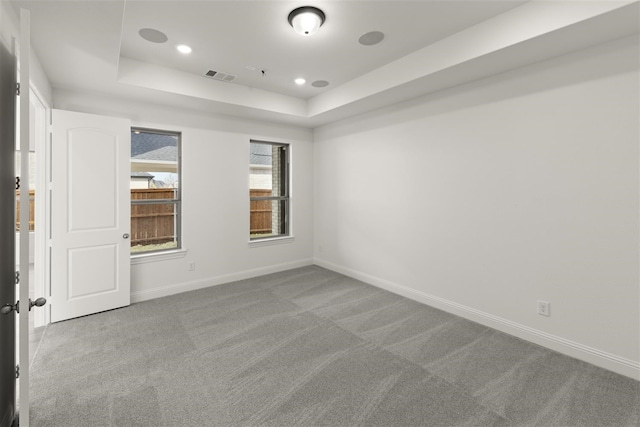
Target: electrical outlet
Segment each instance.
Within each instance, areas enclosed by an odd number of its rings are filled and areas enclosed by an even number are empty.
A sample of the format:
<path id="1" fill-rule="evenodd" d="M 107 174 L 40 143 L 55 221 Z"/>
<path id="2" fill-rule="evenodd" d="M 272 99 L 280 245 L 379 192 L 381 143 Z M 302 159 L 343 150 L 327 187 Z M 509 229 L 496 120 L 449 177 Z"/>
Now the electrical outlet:
<path id="1" fill-rule="evenodd" d="M 539 315 L 546 316 L 550 316 L 550 302 L 539 300 L 537 302 L 537 312 Z"/>
<path id="2" fill-rule="evenodd" d="M 188 264 L 188 269 L 191 271 L 195 270 L 195 261 L 190 261 Z"/>

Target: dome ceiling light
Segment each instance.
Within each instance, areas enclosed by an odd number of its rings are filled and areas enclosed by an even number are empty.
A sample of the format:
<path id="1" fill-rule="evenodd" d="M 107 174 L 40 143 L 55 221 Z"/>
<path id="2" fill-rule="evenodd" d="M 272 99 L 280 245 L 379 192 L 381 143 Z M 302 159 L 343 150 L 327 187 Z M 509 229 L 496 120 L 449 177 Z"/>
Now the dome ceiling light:
<path id="1" fill-rule="evenodd" d="M 315 7 L 309 6 L 302 6 L 291 11 L 288 17 L 288 21 L 295 31 L 299 34 L 305 36 L 310 36 L 316 33 L 323 24 L 325 20 L 325 15 L 323 11 Z"/>

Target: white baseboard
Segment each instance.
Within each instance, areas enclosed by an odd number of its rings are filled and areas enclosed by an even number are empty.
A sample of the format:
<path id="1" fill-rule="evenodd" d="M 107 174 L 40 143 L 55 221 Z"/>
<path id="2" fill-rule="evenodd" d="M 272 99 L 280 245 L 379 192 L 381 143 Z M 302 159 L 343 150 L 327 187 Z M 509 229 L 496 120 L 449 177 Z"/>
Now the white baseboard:
<path id="1" fill-rule="evenodd" d="M 177 294 L 241 280 L 301 267 L 312 265 L 314 261 L 310 258 L 253 269 L 234 273 L 211 277 L 193 281 L 184 282 L 149 290 L 136 291 L 131 293 L 131 302 L 136 303 Z"/>
<path id="2" fill-rule="evenodd" d="M 425 304 L 462 317 L 503 332 L 548 348 L 558 352 L 640 381 L 640 363 L 591 347 L 557 336 L 487 313 L 432 295 L 395 283 L 358 271 L 314 257 L 314 264 L 359 280 L 372 285 Z"/>

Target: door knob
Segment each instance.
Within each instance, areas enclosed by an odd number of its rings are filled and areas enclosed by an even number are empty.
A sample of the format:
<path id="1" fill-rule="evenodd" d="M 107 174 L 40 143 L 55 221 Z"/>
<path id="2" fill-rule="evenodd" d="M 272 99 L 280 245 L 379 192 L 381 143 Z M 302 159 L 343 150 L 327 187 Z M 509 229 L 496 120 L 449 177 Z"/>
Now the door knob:
<path id="1" fill-rule="evenodd" d="M 7 304 L 1 307 L 0 310 L 0 314 L 6 315 L 10 313 L 15 310 L 17 312 L 19 312 L 19 300 L 15 305 Z"/>
<path id="2" fill-rule="evenodd" d="M 127 233 L 125 233 L 124 235 L 123 233 L 123 238 L 126 239 L 127 239 L 131 236 Z"/>
<path id="3" fill-rule="evenodd" d="M 0 314 L 6 315 L 14 311 L 19 314 L 19 301 L 17 301 L 15 305 L 7 304 L 0 308 Z M 34 301 L 29 298 L 29 312 L 33 306 L 39 307 L 46 305 L 46 298 L 40 297 Z"/>
<path id="4" fill-rule="evenodd" d="M 44 297 L 39 297 L 41 298 L 37 298 L 35 301 L 29 300 L 29 310 L 31 310 L 31 308 L 35 306 L 37 307 L 41 307 L 45 305 L 47 301 L 46 300 Z"/>

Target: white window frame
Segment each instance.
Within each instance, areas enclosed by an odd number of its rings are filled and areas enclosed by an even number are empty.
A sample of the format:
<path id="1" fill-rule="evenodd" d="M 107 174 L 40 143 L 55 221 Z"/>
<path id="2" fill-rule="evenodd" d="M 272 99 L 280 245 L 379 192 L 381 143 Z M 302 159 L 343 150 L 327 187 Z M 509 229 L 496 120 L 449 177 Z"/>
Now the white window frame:
<path id="1" fill-rule="evenodd" d="M 137 131 L 147 133 L 153 133 L 163 135 L 169 135 L 177 137 L 177 164 L 178 186 L 175 198 L 169 199 L 131 200 L 131 206 L 149 204 L 162 204 L 166 203 L 175 205 L 175 220 L 174 231 L 176 242 L 176 247 L 131 253 L 132 264 L 144 263 L 185 257 L 186 251 L 182 246 L 182 166 L 182 133 L 178 131 L 172 131 L 152 128 L 134 127 L 130 129 L 132 133 Z"/>
<path id="2" fill-rule="evenodd" d="M 250 205 L 252 201 L 282 201 L 285 207 L 283 224 L 285 230 L 282 234 L 251 237 L 251 229 L 249 229 L 249 242 L 250 246 L 255 247 L 289 242 L 294 240 L 292 229 L 291 213 L 292 209 L 291 196 L 292 179 L 291 168 L 291 144 L 287 143 L 252 139 L 249 144 L 255 143 L 283 147 L 286 154 L 281 166 L 284 166 L 282 181 L 284 186 L 282 190 L 283 195 L 279 196 L 249 197 Z M 251 146 L 249 150 L 251 153 Z"/>

